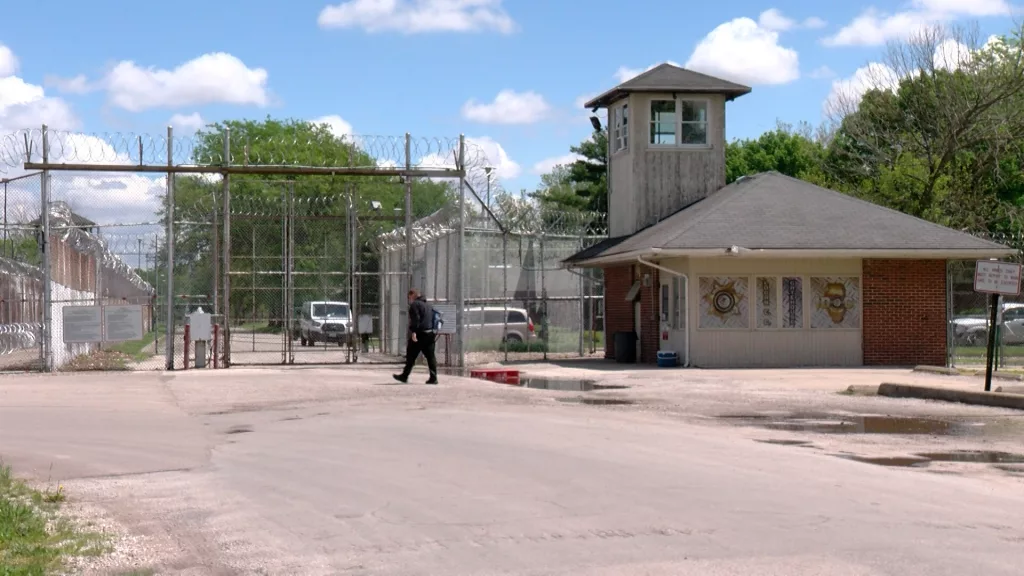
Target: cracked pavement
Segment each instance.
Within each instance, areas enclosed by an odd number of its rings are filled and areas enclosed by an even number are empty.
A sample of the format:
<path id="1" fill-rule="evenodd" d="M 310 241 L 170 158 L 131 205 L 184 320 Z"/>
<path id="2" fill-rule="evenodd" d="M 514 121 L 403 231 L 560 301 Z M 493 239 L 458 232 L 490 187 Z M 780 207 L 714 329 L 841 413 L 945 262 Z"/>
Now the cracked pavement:
<path id="1" fill-rule="evenodd" d="M 626 388 L 584 393 L 532 390 L 449 377 L 439 386 L 391 385 L 388 367 L 355 367 L 7 377 L 0 379 L 0 456 L 20 474 L 63 483 L 74 511 L 122 535 L 116 554 L 81 567 L 85 574 L 112 574 L 127 568 L 152 568 L 156 574 L 189 575 L 469 574 L 496 575 L 904 575 L 1019 574 L 1024 552 L 1024 469 L 943 462 L 922 469 L 881 467 L 838 457 L 834 454 L 888 455 L 953 449 L 1020 450 L 1024 417 L 1005 410 L 917 401 L 838 395 L 847 384 L 929 378 L 903 371 L 663 371 L 569 362 L 522 367 L 530 374 L 592 379 Z M 892 414 L 977 421 L 987 432 L 969 436 L 830 434 L 736 423 L 719 415 L 788 414 Z M 629 399 L 636 404 L 595 406 L 554 401 L 583 395 Z M 945 378 L 946 385 L 974 385 L 972 380 Z"/>

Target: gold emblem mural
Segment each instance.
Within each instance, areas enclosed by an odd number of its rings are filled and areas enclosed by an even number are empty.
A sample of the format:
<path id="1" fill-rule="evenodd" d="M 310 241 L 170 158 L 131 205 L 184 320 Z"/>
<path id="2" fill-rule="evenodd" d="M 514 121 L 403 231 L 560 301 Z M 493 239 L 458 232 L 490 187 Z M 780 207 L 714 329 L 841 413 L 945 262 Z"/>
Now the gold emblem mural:
<path id="1" fill-rule="evenodd" d="M 845 329 L 855 329 L 860 327 L 860 279 L 856 277 L 814 277 L 810 279 L 813 301 L 811 323 L 811 328 L 826 329 L 836 328 Z"/>
<path id="2" fill-rule="evenodd" d="M 700 277 L 699 286 L 701 296 L 699 326 L 705 328 L 744 329 L 749 327 L 748 278 L 744 277 Z"/>

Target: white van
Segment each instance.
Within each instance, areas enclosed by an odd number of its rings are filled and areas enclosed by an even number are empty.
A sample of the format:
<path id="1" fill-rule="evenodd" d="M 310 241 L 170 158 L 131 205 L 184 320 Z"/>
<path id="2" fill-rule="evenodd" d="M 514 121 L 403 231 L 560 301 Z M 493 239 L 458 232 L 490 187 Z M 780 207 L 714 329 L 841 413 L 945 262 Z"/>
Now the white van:
<path id="1" fill-rule="evenodd" d="M 318 342 L 335 342 L 340 346 L 345 345 L 354 332 L 354 325 L 351 309 L 348 303 L 337 301 L 312 301 L 303 304 L 299 321 L 299 339 L 302 346 L 311 346 Z"/>
<path id="2" fill-rule="evenodd" d="M 521 308 L 507 308 L 507 317 L 505 307 L 484 306 L 478 307 L 466 307 L 464 320 L 467 330 L 467 335 L 475 339 L 484 339 L 504 342 L 507 338 L 509 343 L 524 342 L 535 338 L 534 325 L 527 311 Z"/>

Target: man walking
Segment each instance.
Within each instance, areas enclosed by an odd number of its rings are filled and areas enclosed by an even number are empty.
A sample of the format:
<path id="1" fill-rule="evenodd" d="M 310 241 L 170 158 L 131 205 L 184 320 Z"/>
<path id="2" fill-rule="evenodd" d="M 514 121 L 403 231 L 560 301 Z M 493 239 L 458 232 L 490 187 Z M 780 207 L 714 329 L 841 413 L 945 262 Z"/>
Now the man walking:
<path id="1" fill-rule="evenodd" d="M 401 374 L 392 375 L 399 382 L 406 383 L 412 371 L 419 354 L 422 353 L 428 363 L 429 378 L 425 384 L 437 384 L 437 372 L 435 350 L 434 309 L 416 289 L 411 289 L 408 293 L 409 308 L 408 313 L 409 324 L 406 359 L 405 367 Z"/>

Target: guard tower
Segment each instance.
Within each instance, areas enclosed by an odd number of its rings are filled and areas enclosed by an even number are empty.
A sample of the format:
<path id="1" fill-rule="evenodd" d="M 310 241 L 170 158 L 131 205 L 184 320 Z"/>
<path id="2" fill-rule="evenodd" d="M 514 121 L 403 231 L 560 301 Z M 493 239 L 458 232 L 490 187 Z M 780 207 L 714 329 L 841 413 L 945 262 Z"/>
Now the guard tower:
<path id="1" fill-rule="evenodd" d="M 630 235 L 663 219 L 725 186 L 726 103 L 751 91 L 748 87 L 664 63 L 599 95 L 585 104 L 588 109 L 606 108 L 608 112 L 608 128 L 609 234 L 614 237 Z"/>

